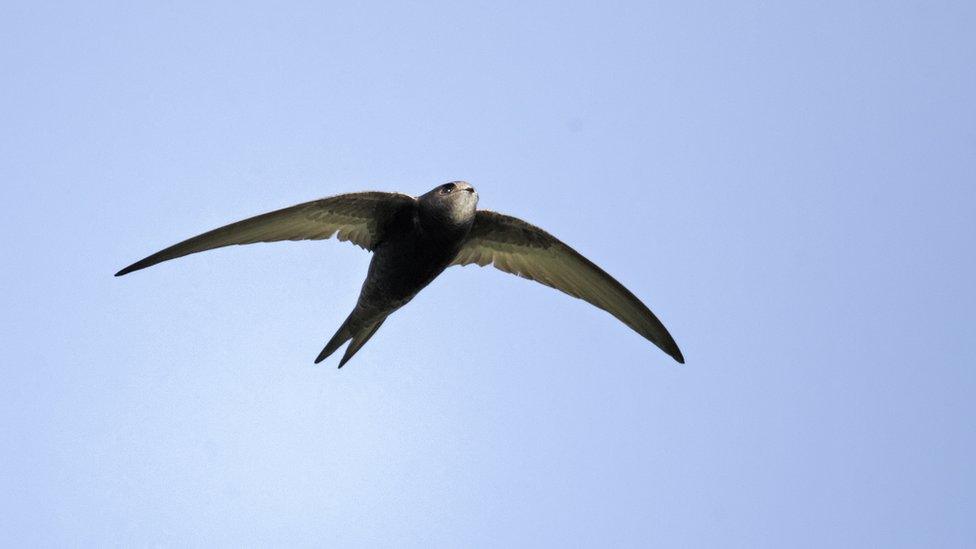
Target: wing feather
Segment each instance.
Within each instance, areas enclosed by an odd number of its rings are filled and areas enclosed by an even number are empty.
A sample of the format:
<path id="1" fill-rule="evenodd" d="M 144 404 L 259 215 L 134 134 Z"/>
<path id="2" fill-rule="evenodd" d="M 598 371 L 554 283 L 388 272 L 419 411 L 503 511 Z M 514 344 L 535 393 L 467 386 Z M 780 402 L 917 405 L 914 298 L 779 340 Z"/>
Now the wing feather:
<path id="1" fill-rule="evenodd" d="M 263 214 L 221 227 L 176 244 L 147 257 L 119 271 L 117 277 L 158 263 L 190 254 L 232 245 L 291 240 L 317 240 L 330 238 L 334 235 L 341 241 L 350 241 L 367 250 L 372 250 L 382 238 L 384 227 L 406 208 L 412 207 L 416 202 L 412 197 L 396 193 L 374 192 L 360 192 L 340 195 L 304 203 Z"/>
<path id="2" fill-rule="evenodd" d="M 478 211 L 475 223 L 464 245 L 452 264 L 459 265 L 476 264 L 480 266 L 492 265 L 505 272 L 538 282 L 585 301 L 608 312 L 681 363 L 685 361 L 675 341 L 657 317 L 632 293 L 610 275 L 570 247 L 545 231 L 517 218 L 490 211 Z"/>

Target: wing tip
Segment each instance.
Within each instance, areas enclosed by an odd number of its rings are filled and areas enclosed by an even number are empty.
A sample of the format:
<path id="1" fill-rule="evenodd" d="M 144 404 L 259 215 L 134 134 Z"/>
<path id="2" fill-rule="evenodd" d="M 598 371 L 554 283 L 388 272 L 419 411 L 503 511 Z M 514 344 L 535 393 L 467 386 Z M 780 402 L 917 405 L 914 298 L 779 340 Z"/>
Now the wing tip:
<path id="1" fill-rule="evenodd" d="M 672 352 L 667 353 L 678 363 L 681 364 L 685 364 L 685 360 L 680 350 L 676 346 Z"/>
<path id="2" fill-rule="evenodd" d="M 150 262 L 146 260 L 141 260 L 118 271 L 114 276 L 117 277 L 123 276 L 130 273 L 144 269 L 151 266 L 159 262 Z"/>
<path id="3" fill-rule="evenodd" d="M 150 256 L 134 263 L 118 271 L 114 276 L 118 277 L 123 276 L 132 272 L 144 269 L 153 265 L 154 265 L 160 261 L 152 261 L 154 256 Z"/>
<path id="4" fill-rule="evenodd" d="M 667 341 L 662 344 L 657 342 L 654 343 L 663 351 L 672 358 L 679 364 L 685 364 L 685 359 L 676 342 L 668 335 Z"/>

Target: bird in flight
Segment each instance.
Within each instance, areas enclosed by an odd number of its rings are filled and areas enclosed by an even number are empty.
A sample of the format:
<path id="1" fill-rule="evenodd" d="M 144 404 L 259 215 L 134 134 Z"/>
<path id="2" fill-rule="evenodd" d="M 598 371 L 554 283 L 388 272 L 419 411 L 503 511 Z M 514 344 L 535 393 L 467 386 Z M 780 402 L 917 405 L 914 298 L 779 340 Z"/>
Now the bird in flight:
<path id="1" fill-rule="evenodd" d="M 351 340 L 339 364 L 340 369 L 373 336 L 388 316 L 403 306 L 451 265 L 491 265 L 505 272 L 542 283 L 605 310 L 682 364 L 684 358 L 671 335 L 655 315 L 622 284 L 570 247 L 543 230 L 517 218 L 477 208 L 478 195 L 473 186 L 461 180 L 443 184 L 416 198 L 399 193 L 365 192 L 344 194 L 291 206 L 220 227 L 161 250 L 115 273 L 120 276 L 186 255 L 231 245 L 291 240 L 322 240 L 336 235 L 339 241 L 349 241 L 374 253 L 355 308 L 314 361 L 319 363 Z"/>

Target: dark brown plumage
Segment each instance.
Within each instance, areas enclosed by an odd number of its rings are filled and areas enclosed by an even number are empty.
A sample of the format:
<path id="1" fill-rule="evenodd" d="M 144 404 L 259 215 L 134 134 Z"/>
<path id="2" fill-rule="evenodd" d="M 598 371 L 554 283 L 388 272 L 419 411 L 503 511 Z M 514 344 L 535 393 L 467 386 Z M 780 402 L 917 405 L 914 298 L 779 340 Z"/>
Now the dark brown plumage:
<path id="1" fill-rule="evenodd" d="M 339 366 L 344 365 L 376 332 L 388 316 L 407 303 L 449 265 L 492 265 L 503 271 L 545 284 L 607 311 L 681 363 L 684 357 L 665 327 L 647 307 L 614 278 L 567 245 L 541 229 L 516 218 L 493 212 L 476 210 L 478 195 L 468 183 L 458 181 L 441 185 L 419 197 L 379 192 L 352 193 L 300 204 L 237 222 L 183 241 L 116 272 L 117 277 L 173 258 L 229 245 L 288 240 L 318 240 L 337 235 L 338 239 L 351 241 L 374 254 L 356 306 L 314 362 L 320 362 L 350 340 Z"/>

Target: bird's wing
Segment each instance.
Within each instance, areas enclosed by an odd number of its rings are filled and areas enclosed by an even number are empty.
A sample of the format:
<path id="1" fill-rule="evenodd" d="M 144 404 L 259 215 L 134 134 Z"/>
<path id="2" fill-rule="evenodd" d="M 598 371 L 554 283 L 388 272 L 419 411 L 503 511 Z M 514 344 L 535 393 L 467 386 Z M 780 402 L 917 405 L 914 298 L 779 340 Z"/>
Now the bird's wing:
<path id="1" fill-rule="evenodd" d="M 231 245 L 290 240 L 312 240 L 327 239 L 336 234 L 339 240 L 352 242 L 371 251 L 382 238 L 383 229 L 398 213 L 414 205 L 416 199 L 403 194 L 379 192 L 360 192 L 340 195 L 304 203 L 263 214 L 221 227 L 176 244 L 147 257 L 119 271 L 117 277 L 158 263 L 190 254 Z"/>
<path id="2" fill-rule="evenodd" d="M 608 312 L 656 345 L 680 363 L 684 362 L 683 356 L 671 335 L 651 311 L 620 283 L 600 268 L 567 245 L 545 231 L 517 218 L 490 211 L 477 211 L 476 220 L 466 241 L 452 264 L 459 265 L 477 264 L 482 267 L 491 264 L 502 271 L 542 283 L 574 297 L 582 299 Z"/>

